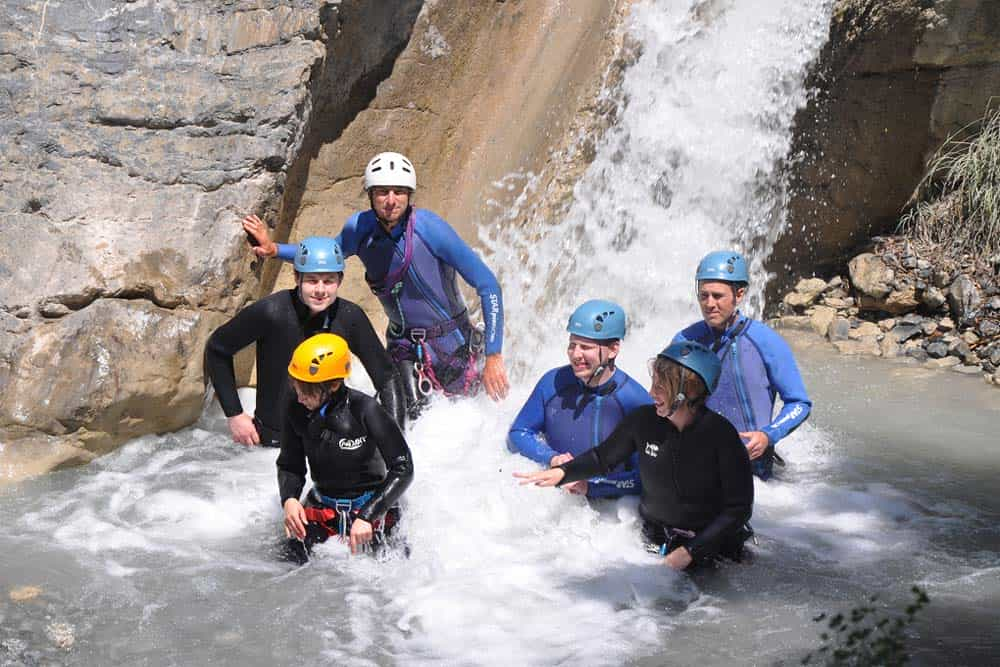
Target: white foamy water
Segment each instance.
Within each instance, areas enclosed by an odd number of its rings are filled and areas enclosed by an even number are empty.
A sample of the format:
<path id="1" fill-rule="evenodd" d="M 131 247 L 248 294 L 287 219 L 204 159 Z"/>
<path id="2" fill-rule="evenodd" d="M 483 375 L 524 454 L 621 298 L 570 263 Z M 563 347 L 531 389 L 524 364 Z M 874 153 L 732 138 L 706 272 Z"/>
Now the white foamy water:
<path id="1" fill-rule="evenodd" d="M 691 274 L 704 252 L 736 244 L 750 254 L 760 287 L 763 254 L 782 223 L 781 163 L 788 150 L 792 115 L 805 100 L 803 72 L 825 39 L 830 9 L 828 0 L 644 2 L 636 4 L 629 28 L 644 50 L 622 83 L 619 121 L 602 142 L 563 220 L 533 220 L 526 231 L 509 228 L 499 236 L 491 263 L 500 267 L 508 313 L 507 357 L 515 368 L 513 395 L 499 407 L 485 399 L 436 402 L 408 434 L 417 469 L 400 530 L 412 552 L 381 561 L 353 557 L 337 542 L 318 547 L 312 562 L 298 569 L 274 557 L 282 533 L 273 452 L 231 444 L 216 408 L 196 427 L 170 436 L 142 438 L 82 469 L 61 472 L 1 491 L 0 584 L 42 588 L 31 603 L 0 602 L 0 664 L 197 664 L 504 665 L 735 664 L 793 662 L 817 644 L 812 616 L 820 611 L 850 608 L 874 590 L 898 601 L 912 582 L 922 582 L 947 605 L 974 608 L 961 622 L 969 635 L 957 655 L 985 654 L 972 633 L 984 623 L 974 609 L 998 602 L 996 504 L 983 504 L 995 470 L 970 471 L 963 489 L 940 483 L 974 452 L 981 425 L 967 431 L 961 462 L 943 455 L 935 471 L 897 462 L 913 450 L 906 431 L 875 430 L 876 417 L 859 429 L 839 429 L 829 416 L 830 396 L 864 375 L 813 373 L 819 362 L 807 361 L 807 382 L 818 406 L 812 420 L 779 446 L 789 465 L 782 480 L 758 485 L 754 522 L 759 535 L 752 563 L 693 577 L 671 573 L 645 554 L 639 542 L 635 498 L 591 505 L 562 491 L 518 487 L 510 474 L 534 465 L 505 451 L 506 430 L 536 380 L 549 367 L 564 363 L 565 319 L 576 303 L 596 296 L 622 301 L 633 322 L 621 359 L 623 368 L 645 384 L 645 362 L 682 326 L 697 318 Z M 73 638 L 71 649 L 57 647 L 52 627 Z M 507 179 L 532 188 L 536 177 Z M 853 411 L 837 418 L 864 425 Z M 944 383 L 939 391 L 973 393 Z"/>

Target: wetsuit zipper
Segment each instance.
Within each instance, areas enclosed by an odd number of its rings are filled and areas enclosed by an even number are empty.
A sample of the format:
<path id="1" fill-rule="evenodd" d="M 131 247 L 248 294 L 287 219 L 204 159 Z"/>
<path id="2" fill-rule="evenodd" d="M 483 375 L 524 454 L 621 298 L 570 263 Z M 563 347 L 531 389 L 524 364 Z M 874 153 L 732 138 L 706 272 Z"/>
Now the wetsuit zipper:
<path id="1" fill-rule="evenodd" d="M 438 313 L 444 320 L 453 319 L 444 308 L 437 301 L 430 293 L 430 289 L 422 279 L 415 271 L 412 265 L 407 269 L 407 274 L 411 277 L 416 287 L 423 297 Z M 394 248 L 394 254 L 402 259 L 405 257 L 405 248 L 401 255 L 398 245 Z M 458 334 L 461 343 L 465 342 L 464 336 L 457 330 L 453 332 Z M 402 321 L 402 314 L 400 311 L 399 316 Z M 416 235 L 415 229 L 413 234 Z"/>
<path id="2" fill-rule="evenodd" d="M 747 430 L 756 430 L 756 426 L 752 414 L 746 394 L 738 350 L 738 343 L 739 337 L 735 337 L 732 342 L 732 352 L 731 357 L 734 369 L 736 389 Z"/>

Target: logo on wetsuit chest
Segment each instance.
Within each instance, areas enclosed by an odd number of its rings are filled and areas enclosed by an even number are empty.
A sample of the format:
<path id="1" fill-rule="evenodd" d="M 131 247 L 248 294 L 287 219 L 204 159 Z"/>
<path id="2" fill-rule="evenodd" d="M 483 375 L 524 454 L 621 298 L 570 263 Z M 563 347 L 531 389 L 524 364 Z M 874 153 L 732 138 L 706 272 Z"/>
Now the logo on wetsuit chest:
<path id="1" fill-rule="evenodd" d="M 659 447 L 658 443 L 647 442 L 645 445 L 645 453 L 652 457 L 658 457 Z"/>
<path id="2" fill-rule="evenodd" d="M 343 450 L 355 450 L 361 447 L 366 441 L 366 436 L 362 436 L 353 439 L 341 438 L 339 442 L 339 448 Z"/>

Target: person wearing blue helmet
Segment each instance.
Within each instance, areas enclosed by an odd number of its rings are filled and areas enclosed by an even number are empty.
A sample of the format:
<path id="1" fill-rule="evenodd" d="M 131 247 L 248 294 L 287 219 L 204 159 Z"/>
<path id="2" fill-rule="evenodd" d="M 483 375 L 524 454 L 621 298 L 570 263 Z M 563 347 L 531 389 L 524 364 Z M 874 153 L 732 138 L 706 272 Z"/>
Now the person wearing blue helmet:
<path id="1" fill-rule="evenodd" d="M 505 397 L 509 388 L 502 352 L 503 326 L 503 306 L 500 286 L 494 274 L 446 221 L 429 210 L 413 207 L 412 199 L 416 188 L 415 168 L 409 159 L 399 153 L 385 152 L 372 157 L 364 172 L 364 186 L 371 208 L 350 216 L 337 238 L 348 257 L 357 255 L 365 266 L 368 285 L 379 300 L 388 319 L 387 347 L 404 380 L 412 417 L 417 414 L 431 392 L 439 391 L 449 395 L 473 395 L 482 386 L 494 401 Z M 293 246 L 270 241 L 264 223 L 252 216 L 244 220 L 244 229 L 257 241 L 256 255 L 291 260 Z M 480 298 L 485 331 L 473 326 L 457 282 L 458 276 L 475 289 Z"/>
<path id="2" fill-rule="evenodd" d="M 709 399 L 708 406 L 731 421 L 745 441 L 755 475 L 766 481 L 772 476 L 776 444 L 807 419 L 812 406 L 791 350 L 781 336 L 765 324 L 744 315 L 738 309 L 749 283 L 747 261 L 736 251 L 718 251 L 707 254 L 699 263 L 696 273 L 697 296 L 703 319 L 678 333 L 673 341 L 697 341 L 714 351 L 723 363 L 719 386 Z M 777 396 L 781 398 L 783 406 L 776 416 L 774 409 Z"/>
<path id="3" fill-rule="evenodd" d="M 337 296 L 344 269 L 344 257 L 337 240 L 327 237 L 308 237 L 297 246 L 294 262 L 296 287 L 274 293 L 251 304 L 213 332 L 206 345 L 204 360 L 206 372 L 211 381 L 227 421 L 233 441 L 245 445 L 279 446 L 288 405 L 293 399 L 287 380 L 287 366 L 296 346 L 314 333 L 331 332 L 343 337 L 364 366 L 378 393 L 380 402 L 402 428 L 405 418 L 405 404 L 402 382 L 367 316 L 359 306 Z M 237 392 L 233 359 L 236 353 L 256 342 L 257 394 L 256 408 L 253 417 L 245 412 Z"/>
<path id="4" fill-rule="evenodd" d="M 507 448 L 545 466 L 560 465 L 598 444 L 610 434 L 626 414 L 640 406 L 651 404 L 650 398 L 642 386 L 615 365 L 626 330 L 626 316 L 622 306 L 607 300 L 590 300 L 578 307 L 569 318 L 568 365 L 549 370 L 539 381 L 509 430 Z M 634 457 L 606 474 L 565 486 L 567 491 L 592 498 L 621 496 L 640 493 L 638 471 Z"/>
<path id="5" fill-rule="evenodd" d="M 641 482 L 640 514 L 643 520 L 642 532 L 648 549 L 662 556 L 664 564 L 678 571 L 714 561 L 719 557 L 740 561 L 744 542 L 751 533 L 747 523 L 752 513 L 754 489 L 748 454 L 734 426 L 704 404 L 718 383 L 722 364 L 713 352 L 697 342 L 672 343 L 650 362 L 652 405 L 641 406 L 625 416 L 614 431 L 597 446 L 556 467 L 536 473 L 513 473 L 525 483 L 540 486 L 565 486 L 594 475 L 604 474 L 636 455 Z"/>

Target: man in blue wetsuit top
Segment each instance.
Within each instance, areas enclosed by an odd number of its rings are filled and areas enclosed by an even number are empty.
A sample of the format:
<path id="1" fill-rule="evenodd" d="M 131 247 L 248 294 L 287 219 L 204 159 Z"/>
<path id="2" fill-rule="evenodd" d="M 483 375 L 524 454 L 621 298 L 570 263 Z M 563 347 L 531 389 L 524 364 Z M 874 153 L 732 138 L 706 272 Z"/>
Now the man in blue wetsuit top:
<path id="1" fill-rule="evenodd" d="M 594 447 L 608 437 L 625 415 L 640 406 L 653 403 L 650 397 L 640 384 L 614 365 L 626 327 L 626 316 L 621 306 L 610 301 L 591 300 L 578 307 L 571 316 L 567 328 L 570 334 L 567 353 L 570 364 L 549 371 L 541 378 L 509 429 L 508 448 L 546 466 L 558 466 Z M 594 498 L 640 493 L 639 475 L 634 454 L 631 459 L 604 476 L 574 482 L 563 487 L 572 493 Z"/>
<path id="2" fill-rule="evenodd" d="M 412 416 L 416 413 L 426 396 L 437 389 L 451 395 L 472 395 L 481 384 L 495 401 L 505 397 L 509 387 L 502 355 L 503 311 L 501 291 L 495 275 L 447 222 L 429 210 L 412 207 L 412 197 L 416 187 L 415 168 L 402 154 L 386 152 L 377 155 L 367 164 L 363 182 L 372 208 L 352 215 L 336 238 L 347 257 L 357 254 L 366 268 L 366 280 L 388 316 L 387 347 L 404 380 Z M 260 243 L 253 252 L 263 257 L 276 255 L 285 261 L 293 258 L 295 245 L 275 244 L 267 237 L 265 225 L 253 215 L 244 220 L 244 228 Z M 480 295 L 485 326 L 484 333 L 472 325 L 456 279 L 456 272 Z M 480 359 L 486 355 L 480 374 Z"/>
<path id="3" fill-rule="evenodd" d="M 754 474 L 765 481 L 772 476 L 776 444 L 806 420 L 812 405 L 793 356 L 786 342 L 766 324 L 741 314 L 738 309 L 749 283 L 747 261 L 736 251 L 718 251 L 707 254 L 699 263 L 696 274 L 696 289 L 703 320 L 683 329 L 672 341 L 696 341 L 710 348 L 720 358 L 722 369 L 718 386 L 705 405 L 727 418 L 737 428 L 747 447 Z M 774 415 L 775 398 L 780 396 L 783 403 L 781 410 Z"/>

